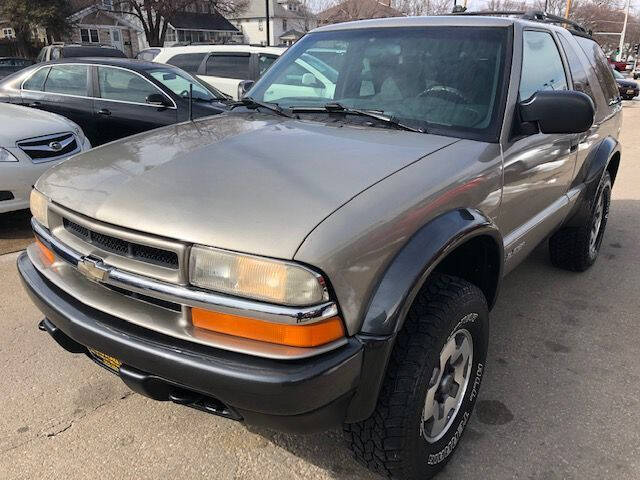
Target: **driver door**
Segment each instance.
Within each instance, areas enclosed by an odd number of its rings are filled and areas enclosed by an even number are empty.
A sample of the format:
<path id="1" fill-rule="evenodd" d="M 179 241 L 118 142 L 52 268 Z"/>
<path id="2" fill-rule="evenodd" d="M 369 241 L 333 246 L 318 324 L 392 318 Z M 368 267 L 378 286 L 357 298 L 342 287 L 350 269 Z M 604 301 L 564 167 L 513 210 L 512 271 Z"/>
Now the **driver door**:
<path id="1" fill-rule="evenodd" d="M 545 134 L 534 131 L 519 131 L 517 126 L 512 129 L 510 140 L 504 144 L 503 194 L 499 222 L 500 228 L 504 233 L 506 263 L 505 270 L 509 271 L 522 258 L 543 240 L 562 220 L 568 209 L 569 198 L 567 194 L 576 163 L 579 134 Z M 549 90 L 566 90 L 570 88 L 569 76 L 555 39 L 549 31 L 532 29 L 523 31 L 523 52 L 519 91 L 519 101 L 527 100 L 538 91 Z"/>
<path id="2" fill-rule="evenodd" d="M 99 132 L 98 145 L 114 140 L 177 122 L 177 110 L 173 101 L 163 92 L 142 75 L 127 69 L 107 66 L 94 67 L 96 97 L 94 103 L 94 113 Z M 171 106 L 167 107 L 159 107 L 148 104 L 146 100 L 149 95 L 161 93 Z"/>

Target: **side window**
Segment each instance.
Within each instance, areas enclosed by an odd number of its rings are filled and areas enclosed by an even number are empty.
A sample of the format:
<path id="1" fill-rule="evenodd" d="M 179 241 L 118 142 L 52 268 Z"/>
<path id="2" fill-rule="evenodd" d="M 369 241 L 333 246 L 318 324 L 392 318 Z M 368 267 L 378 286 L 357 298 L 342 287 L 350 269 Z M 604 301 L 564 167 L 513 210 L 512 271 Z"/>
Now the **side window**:
<path id="1" fill-rule="evenodd" d="M 44 91 L 46 92 L 82 96 L 87 96 L 87 75 L 88 67 L 83 65 L 58 65 L 52 67 L 44 86 Z"/>
<path id="2" fill-rule="evenodd" d="M 59 48 L 53 48 L 51 51 L 51 60 L 56 60 L 61 58 L 61 49 Z"/>
<path id="3" fill-rule="evenodd" d="M 177 67 L 182 69 L 189 73 L 196 74 L 204 58 L 208 54 L 204 53 L 190 53 L 188 54 L 179 54 L 174 56 L 169 59 L 166 63 Z"/>
<path id="4" fill-rule="evenodd" d="M 258 57 L 258 76 L 261 77 L 271 66 L 277 59 L 277 56 L 271 55 L 260 54 Z"/>
<path id="5" fill-rule="evenodd" d="M 619 97 L 619 92 L 609 64 L 604 54 L 599 46 L 595 41 L 581 37 L 576 37 L 577 42 L 591 63 L 595 71 L 596 76 L 603 90 L 607 103 L 616 102 Z"/>
<path id="6" fill-rule="evenodd" d="M 576 51 L 562 35 L 559 35 L 560 42 L 567 58 L 573 82 L 574 90 L 584 93 L 591 97 L 595 105 L 596 101 L 592 88 L 589 83 L 587 73 L 584 66 L 580 60 Z"/>
<path id="7" fill-rule="evenodd" d="M 24 83 L 22 88 L 25 90 L 38 91 L 42 91 L 44 86 L 45 81 L 50 70 L 50 67 L 38 69 L 29 79 L 27 79 Z"/>
<path id="8" fill-rule="evenodd" d="M 529 98 L 538 91 L 549 90 L 568 90 L 568 84 L 560 55 L 555 42 L 550 33 L 539 31 L 525 31 L 523 37 L 523 49 L 522 70 L 520 86 L 520 99 L 524 100 Z"/>
<path id="9" fill-rule="evenodd" d="M 147 80 L 132 72 L 121 69 L 105 67 L 98 67 L 99 93 L 101 98 L 109 100 L 120 101 L 145 104 L 148 95 L 160 93 L 158 89 Z"/>
<path id="10" fill-rule="evenodd" d="M 36 60 L 38 62 L 42 62 L 46 60 L 46 57 L 47 47 L 43 47 L 39 53 Z"/>
<path id="11" fill-rule="evenodd" d="M 209 57 L 206 64 L 206 75 L 240 80 L 249 79 L 249 70 L 250 56 L 246 55 L 216 54 Z"/>

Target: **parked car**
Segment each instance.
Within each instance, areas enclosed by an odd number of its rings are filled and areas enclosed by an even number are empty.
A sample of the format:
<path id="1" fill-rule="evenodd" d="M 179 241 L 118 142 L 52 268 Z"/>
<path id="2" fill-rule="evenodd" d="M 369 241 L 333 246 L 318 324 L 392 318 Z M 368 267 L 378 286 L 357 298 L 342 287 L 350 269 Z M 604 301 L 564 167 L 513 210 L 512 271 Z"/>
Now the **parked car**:
<path id="1" fill-rule="evenodd" d="M 39 241 L 18 258 L 18 267 L 28 293 L 47 317 L 39 325 L 68 351 L 85 354 L 121 378 L 134 390 L 155 399 L 172 401 L 236 420 L 289 431 L 316 431 L 343 426 L 357 459 L 374 471 L 396 478 L 426 479 L 449 462 L 468 424 L 486 369 L 490 314 L 503 278 L 548 237 L 552 264 L 571 271 L 584 271 L 594 264 L 601 247 L 621 155 L 618 138 L 622 108 L 613 76 L 602 50 L 584 29 L 570 30 L 549 23 L 574 24 L 566 19 L 544 15 L 526 18 L 473 16 L 387 18 L 324 26 L 309 33 L 289 49 L 249 91 L 242 105 L 220 115 L 150 132 L 89 151 L 47 172 L 36 184 L 32 195 L 33 229 Z M 287 90 L 287 79 L 299 72 L 299 59 L 319 47 L 345 50 L 333 88 L 302 97 L 297 84 Z M 526 322 L 545 312 L 529 312 Z"/>
<path id="2" fill-rule="evenodd" d="M 619 93 L 622 98 L 626 100 L 630 100 L 639 95 L 639 89 L 637 81 L 630 80 L 624 77 L 621 73 L 616 70 L 612 70 L 615 79 L 618 87 Z"/>
<path id="3" fill-rule="evenodd" d="M 0 79 L 12 74 L 24 68 L 33 64 L 34 62 L 28 59 L 15 57 L 0 57 Z"/>
<path id="4" fill-rule="evenodd" d="M 613 68 L 617 71 L 622 72 L 626 71 L 629 67 L 630 65 L 625 61 L 616 61 L 612 59 L 609 59 L 609 62 L 612 67 Z"/>
<path id="5" fill-rule="evenodd" d="M 16 105 L 0 104 L 0 172 L 0 213 L 28 208 L 30 192 L 38 177 L 48 169 L 75 154 L 90 149 L 91 145 L 80 127 L 66 118 L 50 113 L 37 111 Z"/>
<path id="6" fill-rule="evenodd" d="M 81 126 L 94 146 L 151 129 L 184 121 L 189 118 L 190 104 L 189 99 L 190 85 L 194 85 L 191 109 L 193 118 L 216 114 L 226 110 L 227 97 L 215 89 L 202 83 L 187 73 L 175 67 L 154 63 L 134 60 L 98 58 L 94 59 L 69 59 L 35 65 L 0 82 L 0 101 L 24 105 L 60 114 L 69 118 Z"/>
<path id="7" fill-rule="evenodd" d="M 126 58 L 126 55 L 120 50 L 115 47 L 108 45 L 94 45 L 72 44 L 53 44 L 42 48 L 37 57 L 37 62 L 43 62 L 57 60 L 65 58 L 101 57 L 112 58 Z"/>
<path id="8" fill-rule="evenodd" d="M 266 47 L 247 45 L 202 45 L 194 46 L 159 48 L 153 48 L 141 51 L 137 57 L 143 59 L 151 59 L 155 62 L 168 64 L 176 66 L 198 77 L 205 82 L 237 100 L 239 96 L 239 87 L 243 81 L 255 81 L 265 72 L 286 49 L 281 47 Z"/>

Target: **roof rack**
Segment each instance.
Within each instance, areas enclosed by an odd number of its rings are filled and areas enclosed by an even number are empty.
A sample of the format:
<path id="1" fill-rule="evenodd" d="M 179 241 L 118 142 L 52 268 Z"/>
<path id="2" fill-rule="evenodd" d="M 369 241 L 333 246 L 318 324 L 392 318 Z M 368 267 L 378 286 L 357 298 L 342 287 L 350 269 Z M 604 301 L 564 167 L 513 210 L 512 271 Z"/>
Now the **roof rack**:
<path id="1" fill-rule="evenodd" d="M 495 11 L 487 10 L 485 11 L 454 11 L 452 15 L 481 16 L 517 16 L 522 19 L 532 21 L 551 24 L 560 24 L 569 25 L 579 32 L 585 34 L 592 35 L 592 31 L 585 28 L 581 25 L 574 21 L 566 18 L 557 16 L 543 11 Z"/>

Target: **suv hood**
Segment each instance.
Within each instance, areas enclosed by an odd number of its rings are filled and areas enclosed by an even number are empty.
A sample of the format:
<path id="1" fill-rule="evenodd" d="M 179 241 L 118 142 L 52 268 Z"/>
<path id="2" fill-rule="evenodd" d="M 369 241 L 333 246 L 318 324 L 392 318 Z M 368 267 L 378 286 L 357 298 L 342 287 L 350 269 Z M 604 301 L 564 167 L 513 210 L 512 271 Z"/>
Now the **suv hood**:
<path id="1" fill-rule="evenodd" d="M 248 113 L 229 113 L 164 128 L 105 145 L 74 157 L 49 171 L 38 180 L 37 188 L 55 202 L 74 211 L 110 224 L 183 241 L 278 258 L 292 258 L 300 244 L 316 225 L 363 190 L 422 157 L 458 141 L 447 137 L 378 128 L 301 121 L 268 114 Z"/>
<path id="2" fill-rule="evenodd" d="M 75 132 L 74 125 L 63 117 L 50 113 L 31 108 L 4 103 L 0 103 L 0 124 L 2 127 L 0 130 L 0 147 L 15 147 L 16 142 L 22 140 L 35 137 L 67 132 Z"/>

